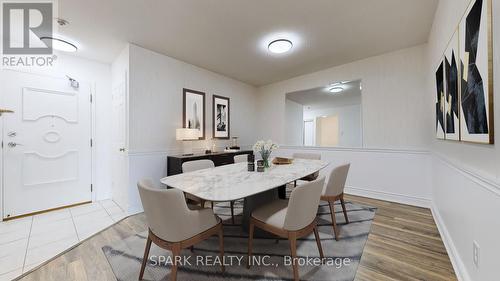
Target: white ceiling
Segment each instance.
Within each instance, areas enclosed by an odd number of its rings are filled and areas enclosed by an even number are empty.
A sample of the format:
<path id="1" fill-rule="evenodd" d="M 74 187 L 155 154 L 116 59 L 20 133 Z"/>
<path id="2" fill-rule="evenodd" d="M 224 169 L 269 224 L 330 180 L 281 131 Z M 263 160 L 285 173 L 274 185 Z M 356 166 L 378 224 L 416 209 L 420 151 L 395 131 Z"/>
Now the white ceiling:
<path id="1" fill-rule="evenodd" d="M 426 42 L 438 0 L 226 0 L 59 0 L 59 16 L 69 21 L 71 25 L 60 28 L 61 35 L 76 42 L 80 47 L 79 56 L 109 63 L 115 58 L 128 41 L 146 48 L 248 83 L 256 86 L 263 85 L 334 66 Z M 295 43 L 292 52 L 285 55 L 272 55 L 267 52 L 266 45 L 275 35 L 281 33 L 288 34 Z"/>
<path id="2" fill-rule="evenodd" d="M 342 107 L 346 106 L 357 105 L 361 103 L 361 96 L 360 79 L 355 81 L 352 81 L 342 84 L 344 91 L 334 94 L 330 93 L 327 86 L 314 88 L 311 89 L 287 93 L 286 98 L 304 106 L 304 110 L 315 110 L 329 108 Z"/>

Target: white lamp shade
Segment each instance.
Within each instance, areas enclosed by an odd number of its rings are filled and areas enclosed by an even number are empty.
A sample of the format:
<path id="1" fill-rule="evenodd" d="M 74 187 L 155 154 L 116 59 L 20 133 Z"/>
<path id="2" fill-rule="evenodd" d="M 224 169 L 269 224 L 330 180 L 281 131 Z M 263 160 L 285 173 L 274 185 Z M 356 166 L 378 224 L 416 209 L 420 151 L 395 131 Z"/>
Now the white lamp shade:
<path id="1" fill-rule="evenodd" d="M 180 128 L 181 129 L 176 129 L 176 140 L 181 140 L 179 141 L 188 140 L 198 140 L 199 138 L 199 131 L 198 129 Z"/>

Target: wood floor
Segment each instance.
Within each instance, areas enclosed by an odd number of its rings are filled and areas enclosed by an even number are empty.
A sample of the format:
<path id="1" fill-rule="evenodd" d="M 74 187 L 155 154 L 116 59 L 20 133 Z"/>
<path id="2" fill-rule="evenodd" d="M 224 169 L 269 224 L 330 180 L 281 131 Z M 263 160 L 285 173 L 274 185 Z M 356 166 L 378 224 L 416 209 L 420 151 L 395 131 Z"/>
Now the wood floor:
<path id="1" fill-rule="evenodd" d="M 356 281 L 379 280 L 437 280 L 450 281 L 457 280 L 452 266 L 430 210 L 416 207 L 354 196 L 346 196 L 347 200 L 373 206 L 378 208 L 372 226 L 371 232 L 368 238 L 356 276 Z"/>
<path id="2" fill-rule="evenodd" d="M 366 198 L 351 196 L 346 196 L 346 200 L 373 206 L 378 208 L 356 277 L 356 281 L 411 280 L 439 280 L 452 281 L 456 279 L 452 266 L 432 216 L 429 209 L 415 207 Z M 146 230 L 145 219 L 143 213 L 128 218 L 107 229 L 20 279 L 24 281 L 33 280 L 55 281 L 64 280 L 68 281 L 75 280 L 103 281 L 116 279 L 101 249 L 105 245 L 125 238 L 133 234 Z"/>

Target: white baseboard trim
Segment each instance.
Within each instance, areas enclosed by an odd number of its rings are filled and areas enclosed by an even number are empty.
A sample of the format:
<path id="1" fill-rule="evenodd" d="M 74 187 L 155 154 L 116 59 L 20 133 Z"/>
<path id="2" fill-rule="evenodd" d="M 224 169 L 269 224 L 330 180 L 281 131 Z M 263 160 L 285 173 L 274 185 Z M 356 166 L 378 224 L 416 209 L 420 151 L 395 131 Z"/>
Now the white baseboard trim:
<path id="1" fill-rule="evenodd" d="M 348 194 L 365 197 L 387 201 L 393 202 L 420 207 L 429 208 L 431 207 L 431 199 L 411 196 L 393 193 L 373 190 L 358 187 L 346 186 L 345 193 Z"/>
<path id="2" fill-rule="evenodd" d="M 463 262 L 460 257 L 449 232 L 445 225 L 441 216 L 437 208 L 433 202 L 431 206 L 431 211 L 435 221 L 442 240 L 444 244 L 453 267 L 457 278 L 460 281 L 472 281 Z"/>

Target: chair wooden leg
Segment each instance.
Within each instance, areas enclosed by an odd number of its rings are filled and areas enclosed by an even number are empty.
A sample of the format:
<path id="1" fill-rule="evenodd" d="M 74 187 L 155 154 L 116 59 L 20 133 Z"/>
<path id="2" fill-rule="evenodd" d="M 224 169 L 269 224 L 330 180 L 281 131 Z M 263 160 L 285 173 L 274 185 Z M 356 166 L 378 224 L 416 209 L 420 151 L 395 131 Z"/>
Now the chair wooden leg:
<path id="1" fill-rule="evenodd" d="M 221 270 L 223 274 L 225 272 L 224 261 L 224 245 L 223 234 L 223 230 L 222 226 L 220 226 L 218 234 L 219 236 L 219 244 L 220 250 L 221 266 Z"/>
<path id="2" fill-rule="evenodd" d="M 170 280 L 172 281 L 176 281 L 178 265 L 177 264 L 177 258 L 180 254 L 180 246 L 181 245 L 177 244 L 173 246 L 172 251 L 172 260 L 173 262 L 170 276 Z"/>
<path id="3" fill-rule="evenodd" d="M 248 268 L 250 268 L 251 264 L 252 250 L 253 244 L 254 226 L 252 219 L 250 221 L 249 230 L 248 247 L 247 267 Z"/>
<path id="4" fill-rule="evenodd" d="M 297 242 L 295 233 L 290 233 L 288 239 L 289 237 L 291 253 L 292 263 L 294 278 L 295 281 L 299 281 L 298 264 L 297 266 L 296 260 L 297 252 L 296 254 L 297 248 Z"/>
<path id="5" fill-rule="evenodd" d="M 141 268 L 139 278 L 139 280 L 142 280 L 149 255 L 150 250 L 152 242 L 151 238 L 148 236 L 143 259 Z"/>
<path id="6" fill-rule="evenodd" d="M 324 256 L 321 243 L 320 238 L 318 231 L 318 227 L 316 225 L 313 229 L 317 245 L 319 252 L 320 256 L 323 260 Z"/>
<path id="7" fill-rule="evenodd" d="M 344 215 L 345 220 L 348 225 L 349 222 L 349 218 L 348 220 L 347 212 L 344 199 L 343 196 L 343 194 L 340 198 L 342 208 Z"/>
<path id="8" fill-rule="evenodd" d="M 336 242 L 337 241 L 339 240 L 338 236 L 336 220 L 335 216 L 334 203 L 335 202 L 329 201 L 328 201 L 331 213 L 332 222 L 333 230 Z"/>
<path id="9" fill-rule="evenodd" d="M 234 211 L 234 201 L 230 201 L 230 205 L 231 213 L 232 222 L 233 226 L 235 224 Z"/>

